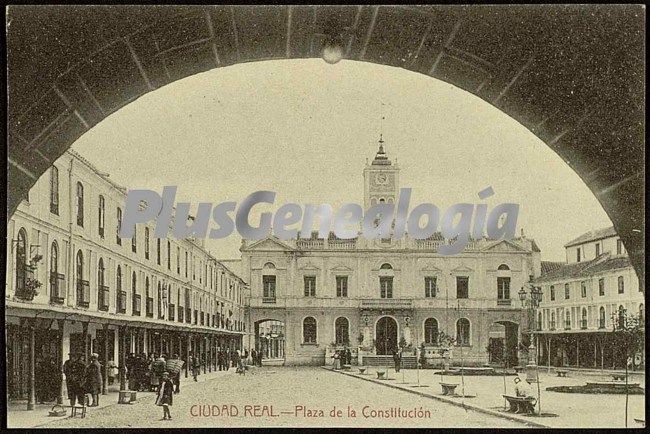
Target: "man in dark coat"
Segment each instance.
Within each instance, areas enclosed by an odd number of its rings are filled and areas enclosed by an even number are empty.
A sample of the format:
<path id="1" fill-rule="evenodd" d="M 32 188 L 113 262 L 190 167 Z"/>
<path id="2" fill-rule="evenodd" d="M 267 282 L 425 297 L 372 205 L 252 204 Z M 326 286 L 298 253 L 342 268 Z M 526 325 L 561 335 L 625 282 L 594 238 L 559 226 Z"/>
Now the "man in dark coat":
<path id="1" fill-rule="evenodd" d="M 63 369 L 65 376 L 68 395 L 71 407 L 77 403 L 82 406 L 85 405 L 84 395 L 85 365 L 82 360 L 82 354 L 78 353 L 69 353 L 69 359 L 64 364 Z"/>
<path id="2" fill-rule="evenodd" d="M 346 348 L 345 351 L 346 357 L 345 355 L 346 360 L 346 364 L 351 365 L 352 363 L 352 356 L 351 352 L 349 348 Z"/>
<path id="3" fill-rule="evenodd" d="M 86 393 L 90 393 L 92 397 L 92 403 L 88 406 L 93 407 L 97 407 L 99 404 L 99 394 L 101 393 L 103 381 L 102 374 L 102 367 L 98 360 L 99 356 L 95 352 L 91 356 L 91 361 L 85 371 L 85 379 Z"/>
<path id="4" fill-rule="evenodd" d="M 251 351 L 251 357 L 253 366 L 257 366 L 258 365 L 257 360 L 258 354 L 256 350 L 256 349 L 253 348 Z"/>
<path id="5" fill-rule="evenodd" d="M 164 371 L 162 377 L 157 389 L 157 397 L 155 403 L 158 406 L 163 406 L 163 420 L 171 419 L 171 414 L 169 408 L 173 403 L 173 383 L 170 378 L 168 372 Z"/>
<path id="6" fill-rule="evenodd" d="M 394 350 L 393 353 L 393 358 L 396 372 L 399 372 L 401 367 L 401 357 L 400 353 L 396 350 Z"/>

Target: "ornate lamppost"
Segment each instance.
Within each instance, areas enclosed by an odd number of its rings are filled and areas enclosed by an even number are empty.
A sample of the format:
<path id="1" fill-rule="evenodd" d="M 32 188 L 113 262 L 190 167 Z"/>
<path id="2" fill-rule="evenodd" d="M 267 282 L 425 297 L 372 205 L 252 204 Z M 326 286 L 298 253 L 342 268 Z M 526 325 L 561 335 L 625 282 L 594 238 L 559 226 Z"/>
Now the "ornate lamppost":
<path id="1" fill-rule="evenodd" d="M 528 284 L 529 291 L 525 291 L 523 285 L 518 293 L 522 307 L 527 309 L 529 321 L 530 345 L 528 351 L 529 356 L 526 368 L 526 381 L 530 383 L 534 382 L 537 383 L 537 389 L 538 393 L 537 402 L 539 406 L 538 410 L 541 415 L 540 389 L 538 373 L 538 368 L 536 364 L 536 346 L 534 342 L 534 332 L 536 317 L 536 312 L 542 299 L 542 292 L 541 288 Z M 532 321 L 530 321 L 531 315 L 532 317 Z"/>

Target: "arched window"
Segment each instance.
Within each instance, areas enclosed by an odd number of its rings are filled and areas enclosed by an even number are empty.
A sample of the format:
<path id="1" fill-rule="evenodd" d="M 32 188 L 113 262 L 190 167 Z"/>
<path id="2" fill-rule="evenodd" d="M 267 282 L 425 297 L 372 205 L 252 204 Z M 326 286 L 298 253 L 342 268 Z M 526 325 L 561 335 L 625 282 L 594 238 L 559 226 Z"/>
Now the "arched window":
<path id="1" fill-rule="evenodd" d="M 606 327 L 606 313 L 605 308 L 601 306 L 599 310 L 599 328 L 601 328 L 602 329 Z"/>
<path id="2" fill-rule="evenodd" d="M 349 345 L 349 322 L 347 318 L 343 317 L 338 317 L 335 322 L 335 340 L 337 345 Z"/>
<path id="3" fill-rule="evenodd" d="M 51 213 L 58 215 L 59 213 L 59 183 L 58 168 L 52 165 L 50 173 L 50 209 Z"/>
<path id="4" fill-rule="evenodd" d="M 77 225 L 83 227 L 84 223 L 84 188 L 81 182 L 77 182 L 76 194 L 77 196 Z"/>
<path id="5" fill-rule="evenodd" d="M 16 295 L 18 295 L 25 291 L 26 287 L 27 271 L 27 234 L 24 228 L 21 228 L 18 233 L 16 249 Z"/>
<path id="6" fill-rule="evenodd" d="M 108 310 L 109 303 L 108 296 L 108 288 L 105 284 L 105 270 L 104 263 L 102 258 L 100 258 L 98 264 L 98 306 L 100 310 Z"/>
<path id="7" fill-rule="evenodd" d="M 430 345 L 438 345 L 438 337 L 439 333 L 438 328 L 438 321 L 434 318 L 427 318 L 424 323 L 424 336 L 425 344 Z"/>
<path id="8" fill-rule="evenodd" d="M 317 323 L 315 318 L 311 317 L 308 317 L 303 320 L 303 343 L 308 344 L 316 344 L 317 340 Z"/>
<path id="9" fill-rule="evenodd" d="M 625 308 L 621 305 L 619 305 L 618 310 L 618 328 L 620 329 L 624 329 L 626 324 L 625 313 Z"/>
<path id="10" fill-rule="evenodd" d="M 501 264 L 500 266 L 499 264 L 498 270 L 501 271 L 507 271 L 511 269 L 505 264 Z"/>
<path id="11" fill-rule="evenodd" d="M 117 219 L 116 238 L 116 242 L 119 246 L 120 245 L 122 244 L 121 240 L 120 231 L 121 233 L 122 215 L 122 210 L 118 206 L 117 211 Z"/>
<path id="12" fill-rule="evenodd" d="M 105 270 L 104 263 L 102 258 L 100 258 L 98 264 L 98 284 L 100 287 L 105 285 Z"/>
<path id="13" fill-rule="evenodd" d="M 380 269 L 383 270 L 392 270 L 393 268 L 389 263 L 385 263 L 381 265 Z"/>
<path id="14" fill-rule="evenodd" d="M 380 266 L 380 274 L 379 278 L 380 290 L 380 298 L 393 298 L 393 268 L 389 263 L 385 263 Z"/>
<path id="15" fill-rule="evenodd" d="M 464 318 L 459 318 L 456 324 L 456 341 L 457 345 L 462 346 L 470 346 L 470 323 L 468 319 Z"/>
<path id="16" fill-rule="evenodd" d="M 582 329 L 586 329 L 587 328 L 588 316 L 587 309 L 583 307 L 581 313 L 581 327 Z"/>
<path id="17" fill-rule="evenodd" d="M 52 247 L 50 250 L 50 298 L 53 300 L 57 300 L 63 298 L 63 289 L 59 281 L 59 246 L 54 240 L 52 243 Z"/>
<path id="18" fill-rule="evenodd" d="M 619 294 L 623 294 L 624 292 L 624 278 L 623 276 L 619 276 L 618 279 L 618 292 Z"/>
<path id="19" fill-rule="evenodd" d="M 99 236 L 104 239 L 105 231 L 105 200 L 103 195 L 99 196 L 98 219 L 98 224 Z"/>

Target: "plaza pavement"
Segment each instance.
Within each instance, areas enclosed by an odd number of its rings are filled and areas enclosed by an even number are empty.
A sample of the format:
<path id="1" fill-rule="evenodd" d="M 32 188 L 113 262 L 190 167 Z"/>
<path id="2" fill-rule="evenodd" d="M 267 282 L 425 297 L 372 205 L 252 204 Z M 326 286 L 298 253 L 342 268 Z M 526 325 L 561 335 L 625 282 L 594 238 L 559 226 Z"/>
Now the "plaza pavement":
<path id="1" fill-rule="evenodd" d="M 473 411 L 372 383 L 351 378 L 317 367 L 254 367 L 244 376 L 236 374 L 234 370 L 202 375 L 198 383 L 183 381 L 180 395 L 174 395 L 174 403 L 171 409 L 173 420 L 161 420 L 162 409 L 154 405 L 154 393 L 140 393 L 137 402 L 131 405 L 110 404 L 104 407 L 91 409 L 85 419 L 58 418 L 40 427 L 64 429 L 68 428 L 145 427 L 158 428 L 203 427 L 223 428 L 228 427 L 377 427 L 400 428 L 414 427 L 427 428 L 454 427 L 495 428 L 524 428 L 525 424 Z M 394 406 L 409 410 L 427 411 L 431 414 L 426 417 L 398 418 L 364 417 L 361 410 L 367 406 L 376 409 L 389 409 Z M 239 411 L 236 417 L 221 414 L 217 416 L 196 415 L 196 405 L 237 407 Z M 246 405 L 273 406 L 273 414 L 261 410 L 252 415 L 245 415 L 243 410 Z M 323 409 L 323 416 L 312 417 L 302 411 L 296 411 L 295 406 L 301 406 L 313 412 Z M 342 411 L 341 416 L 329 416 L 333 406 Z M 347 417 L 348 408 L 357 410 L 356 417 Z M 116 402 L 118 397 L 110 395 L 103 400 Z"/>
<path id="2" fill-rule="evenodd" d="M 508 407 L 502 395 L 514 395 L 514 375 L 502 376 L 444 376 L 444 380 L 431 369 L 423 370 L 403 369 L 397 374 L 393 368 L 381 368 L 387 371 L 390 380 L 378 380 L 376 374 L 377 368 L 369 367 L 364 375 L 359 374 L 357 367 L 353 366 L 350 371 L 335 371 L 341 374 L 357 378 L 349 381 L 367 380 L 378 384 L 404 390 L 444 402 L 452 402 L 457 405 L 515 420 L 531 422 L 539 426 L 558 428 L 618 428 L 625 427 L 625 395 L 599 394 L 576 394 L 545 391 L 546 387 L 564 385 L 583 385 L 588 381 L 606 381 L 612 379 L 609 372 L 570 370 L 566 378 L 557 377 L 554 369 L 539 368 L 541 413 L 551 413 L 555 415 L 547 417 L 516 415 L 503 411 Z M 628 410 L 628 427 L 642 427 L 635 419 L 645 420 L 645 395 L 629 395 Z M 448 383 L 459 383 L 455 393 L 461 394 L 462 385 L 464 381 L 464 394 L 471 397 L 448 397 L 442 395 L 441 381 Z M 634 373 L 629 376 L 629 383 L 639 383 L 645 389 L 645 373 Z M 533 394 L 537 397 L 537 386 L 532 384 Z M 419 374 L 419 384 L 429 387 L 411 387 L 418 383 Z"/>

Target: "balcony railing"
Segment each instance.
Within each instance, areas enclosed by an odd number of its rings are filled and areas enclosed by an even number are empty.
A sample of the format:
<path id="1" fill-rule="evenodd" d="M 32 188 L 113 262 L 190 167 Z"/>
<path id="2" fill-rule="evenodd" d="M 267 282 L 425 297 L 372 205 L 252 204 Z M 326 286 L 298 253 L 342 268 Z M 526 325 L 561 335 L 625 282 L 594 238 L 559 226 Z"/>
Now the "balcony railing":
<path id="1" fill-rule="evenodd" d="M 379 299 L 361 299 L 361 307 L 364 308 L 412 308 L 413 304 L 412 299 L 402 299 L 384 298 Z"/>
<path id="2" fill-rule="evenodd" d="M 117 303 L 117 312 L 122 314 L 126 313 L 127 307 L 127 292 L 125 291 L 120 291 L 118 292 Z"/>
<path id="3" fill-rule="evenodd" d="M 555 330 L 555 321 L 551 321 L 550 324 L 550 330 Z"/>
<path id="4" fill-rule="evenodd" d="M 510 299 L 497 299 L 497 306 L 511 306 L 512 302 L 512 300 Z"/>
<path id="5" fill-rule="evenodd" d="M 300 249 L 322 249 L 324 246 L 324 240 L 322 239 L 298 239 L 296 242 L 296 246 Z"/>
<path id="6" fill-rule="evenodd" d="M 585 319 L 581 320 L 581 329 L 587 329 L 587 321 L 588 320 Z"/>
<path id="7" fill-rule="evenodd" d="M 140 316 L 141 314 L 141 295 L 139 294 L 134 293 L 133 295 L 132 306 L 132 315 L 135 316 Z"/>
<path id="8" fill-rule="evenodd" d="M 65 297 L 65 277 L 62 273 L 50 272 L 50 302 L 54 304 L 63 304 Z"/>
<path id="9" fill-rule="evenodd" d="M 109 305 L 109 289 L 108 287 L 104 285 L 100 285 L 98 291 L 98 309 L 104 311 L 108 311 Z"/>
<path id="10" fill-rule="evenodd" d="M 276 298 L 274 297 L 263 297 L 262 299 L 262 303 L 275 304 L 276 302 Z"/>
<path id="11" fill-rule="evenodd" d="M 169 304 L 168 309 L 168 319 L 169 321 L 173 321 L 175 320 L 175 316 L 176 308 L 174 304 Z"/>
<path id="12" fill-rule="evenodd" d="M 89 281 L 83 280 L 77 280 L 77 306 L 82 307 L 89 307 L 90 301 L 90 290 Z"/>
<path id="13" fill-rule="evenodd" d="M 154 314 L 153 302 L 153 298 L 151 297 L 147 297 L 146 300 L 146 316 L 152 318 Z"/>

